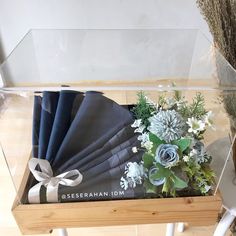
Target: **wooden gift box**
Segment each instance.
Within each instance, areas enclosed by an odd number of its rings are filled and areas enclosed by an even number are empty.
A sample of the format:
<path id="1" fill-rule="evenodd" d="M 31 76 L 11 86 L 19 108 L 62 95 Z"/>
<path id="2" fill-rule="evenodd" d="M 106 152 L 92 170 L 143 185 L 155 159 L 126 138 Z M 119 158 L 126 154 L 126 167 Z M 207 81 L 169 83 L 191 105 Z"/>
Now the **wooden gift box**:
<path id="1" fill-rule="evenodd" d="M 187 197 L 153 199 L 119 200 L 64 203 L 36 204 L 21 204 L 16 197 L 11 210 L 22 233 L 23 234 L 46 234 L 57 228 L 84 227 L 110 226 L 119 225 L 142 224 L 149 224 L 183 222 L 187 222 L 194 225 L 212 225 L 216 223 L 222 203 L 220 193 L 215 194 L 217 195 L 209 196 Z M 29 176 L 28 167 L 25 172 L 23 180 L 19 190 L 19 197 L 22 197 L 24 192 L 26 183 Z"/>
<path id="2" fill-rule="evenodd" d="M 20 199 L 24 196 L 26 184 L 30 173 L 26 166 L 24 175 L 22 179 L 16 199 L 12 208 L 12 212 L 20 229 L 23 234 L 37 234 L 48 233 L 57 228 L 82 227 L 108 226 L 117 225 L 142 224 L 148 224 L 180 222 L 187 222 L 194 225 L 211 225 L 216 223 L 222 202 L 219 191 L 216 195 L 208 196 L 202 196 L 154 199 L 115 200 L 79 202 L 67 203 L 33 204 L 22 204 Z M 105 95 L 123 104 L 127 101 L 127 97 L 129 97 L 128 102 L 132 102 L 136 95 L 136 91 L 104 91 Z M 150 95 L 156 96 L 155 92 L 149 91 Z M 152 88 L 153 81 L 147 82 Z M 143 86 L 142 81 L 136 85 Z M 80 83 L 81 88 L 86 85 Z M 105 84 L 97 83 L 97 86 Z M 128 81 L 125 86 L 129 86 Z"/>

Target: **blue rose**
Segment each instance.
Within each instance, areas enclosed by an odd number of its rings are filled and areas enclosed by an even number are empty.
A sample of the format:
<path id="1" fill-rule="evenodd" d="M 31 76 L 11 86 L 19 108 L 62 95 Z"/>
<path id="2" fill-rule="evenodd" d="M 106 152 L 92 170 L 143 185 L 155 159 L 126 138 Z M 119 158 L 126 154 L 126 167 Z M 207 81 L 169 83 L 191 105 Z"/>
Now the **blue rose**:
<path id="1" fill-rule="evenodd" d="M 155 161 L 159 163 L 165 167 L 170 167 L 174 165 L 179 161 L 179 157 L 178 152 L 177 153 L 178 147 L 176 145 L 166 144 L 163 144 L 159 145 L 156 151 Z"/>
<path id="2" fill-rule="evenodd" d="M 148 175 L 150 183 L 154 185 L 155 186 L 159 186 L 163 184 L 164 184 L 165 180 L 165 178 L 161 178 L 155 179 L 153 177 L 157 172 L 158 174 L 159 169 L 156 167 L 154 166 L 150 168 Z"/>

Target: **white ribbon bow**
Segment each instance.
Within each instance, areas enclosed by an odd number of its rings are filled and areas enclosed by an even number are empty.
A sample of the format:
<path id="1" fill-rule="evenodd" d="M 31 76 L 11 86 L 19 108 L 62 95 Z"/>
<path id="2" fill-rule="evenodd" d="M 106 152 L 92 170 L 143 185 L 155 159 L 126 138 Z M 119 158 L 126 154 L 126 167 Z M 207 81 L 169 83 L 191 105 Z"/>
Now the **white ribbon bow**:
<path id="1" fill-rule="evenodd" d="M 35 178 L 39 183 L 35 185 L 31 188 L 30 189 L 28 193 L 28 199 L 29 203 L 40 203 L 40 192 L 41 186 L 45 186 L 46 188 L 46 192 L 47 202 L 58 202 L 58 190 L 59 184 L 66 186 L 74 186 L 79 185 L 82 181 L 83 177 L 81 173 L 77 170 L 72 170 L 61 174 L 57 176 L 53 177 L 53 172 L 49 162 L 45 159 L 31 158 L 29 161 L 28 165 L 30 170 Z M 41 171 L 35 170 L 38 164 L 41 170 Z M 74 180 L 69 178 L 73 176 L 77 176 Z"/>

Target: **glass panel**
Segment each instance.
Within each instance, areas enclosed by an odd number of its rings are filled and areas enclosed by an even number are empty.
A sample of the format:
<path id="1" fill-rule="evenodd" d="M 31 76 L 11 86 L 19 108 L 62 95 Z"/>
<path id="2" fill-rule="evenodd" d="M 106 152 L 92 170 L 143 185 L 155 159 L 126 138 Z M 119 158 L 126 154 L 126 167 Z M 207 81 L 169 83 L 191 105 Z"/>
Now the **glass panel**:
<path id="1" fill-rule="evenodd" d="M 91 112 L 91 125 L 87 126 L 88 131 L 82 141 L 68 149 L 66 153 L 71 153 L 71 158 L 79 153 L 73 153 L 74 147 L 89 140 L 89 145 L 94 145 L 102 139 L 102 135 L 96 140 L 87 139 L 92 133 L 95 138 L 96 134 L 90 127 L 98 131 L 102 122 L 103 110 L 106 106 L 102 103 L 100 112 L 95 105 L 92 110 L 86 108 L 90 103 L 83 105 L 84 112 L 78 113 L 80 99 L 78 93 L 74 98 L 73 91 L 102 91 L 106 97 L 123 106 L 129 104 L 125 108 L 128 113 L 138 101 L 137 94 L 141 91 L 155 103 L 160 103 L 159 97 L 163 96 L 168 103 L 176 90 L 180 91 L 187 102 L 191 103 L 196 94 L 201 94 L 205 100 L 205 109 L 213 112 L 213 127 L 206 130 L 203 141 L 207 154 L 212 157 L 211 168 L 216 170 L 216 181 L 223 175 L 222 171 L 229 162 L 225 162 L 231 154 L 232 148 L 232 139 L 233 115 L 236 109 L 234 106 L 236 73 L 224 58 L 202 34 L 196 30 L 153 30 L 34 30 L 28 33 L 12 53 L 0 67 L 0 72 L 4 82 L 4 86 L 1 90 L 1 108 L 0 139 L 5 158 L 19 197 L 19 201 L 27 202 L 28 190 L 37 183 L 30 172 L 27 164 L 30 158 L 41 152 L 41 158 L 58 157 L 58 153 L 49 154 L 48 147 L 53 144 L 52 129 L 58 126 L 61 132 L 65 120 L 61 119 L 58 125 L 53 122 L 56 114 L 71 106 L 69 127 L 75 123 L 74 119 Z M 97 161 L 81 165 L 80 171 L 91 183 L 91 189 L 81 184 L 78 188 L 59 185 L 59 201 L 89 200 L 113 198 L 128 198 L 149 197 L 144 188 L 131 189 L 123 194 L 124 189 L 120 188 L 120 178 L 125 175 L 125 166 L 136 154 L 130 154 L 130 158 L 118 160 L 114 157 L 117 151 L 117 146 L 112 146 L 114 153 L 106 157 L 104 149 L 97 157 Z M 105 189 L 109 187 L 110 195 L 98 198 L 94 182 L 97 177 L 101 179 Z M 52 160 L 54 174 L 60 174 L 71 169 L 54 165 Z M 178 145 L 178 154 L 180 159 L 189 154 L 193 146 L 181 153 Z M 77 142 L 76 140 L 64 141 L 64 135 L 56 152 L 63 148 L 63 143 Z M 113 179 L 111 174 L 118 165 L 121 173 Z M 209 193 L 214 195 L 220 185 L 216 182 Z M 46 188 L 42 188 L 41 194 L 42 202 L 46 201 Z M 83 191 L 83 197 L 73 198 L 71 194 Z M 86 154 L 82 157 L 92 158 L 83 148 L 78 151 Z M 95 196 L 84 196 L 89 190 L 95 192 Z M 36 102 L 45 114 L 37 113 Z M 189 130 L 191 125 L 187 123 L 189 117 L 185 116 L 185 125 Z M 103 166 L 105 175 L 101 178 L 100 166 Z M 47 146 L 42 149 L 42 140 L 47 140 Z M 98 152 L 102 147 L 98 146 L 90 152 Z M 65 104 L 58 100 L 65 96 Z M 155 195 L 150 196 L 160 197 L 161 190 Z M 111 125 L 107 132 L 116 129 Z M 63 194 L 68 192 L 69 197 L 63 198 Z M 63 90 L 64 95 L 54 92 Z M 37 134 L 33 132 L 38 126 L 39 130 Z M 127 147 L 132 148 L 134 144 L 130 143 Z M 180 196 L 187 194 L 177 191 Z M 164 110 L 174 110 L 164 106 Z M 136 162 L 140 164 L 141 158 L 137 159 Z M 184 131 L 191 137 L 190 131 Z M 144 184 L 145 175 L 141 182 Z M 57 108 L 62 105 L 62 110 Z M 98 127 L 92 127 L 95 123 Z M 194 195 L 194 191 L 188 193 Z M 100 118 L 100 123 L 96 123 Z"/>
<path id="2" fill-rule="evenodd" d="M 212 79 L 212 70 L 215 68 L 214 61 L 209 54 L 212 50 L 211 44 L 196 30 L 173 30 L 153 29 L 151 30 L 34 30 L 28 33 L 25 37 L 2 66 L 3 75 L 7 86 L 52 85 L 70 84 L 77 83 L 81 81 L 102 81 L 106 80 L 110 81 L 119 80 L 132 81 L 136 80 L 187 79 Z"/>

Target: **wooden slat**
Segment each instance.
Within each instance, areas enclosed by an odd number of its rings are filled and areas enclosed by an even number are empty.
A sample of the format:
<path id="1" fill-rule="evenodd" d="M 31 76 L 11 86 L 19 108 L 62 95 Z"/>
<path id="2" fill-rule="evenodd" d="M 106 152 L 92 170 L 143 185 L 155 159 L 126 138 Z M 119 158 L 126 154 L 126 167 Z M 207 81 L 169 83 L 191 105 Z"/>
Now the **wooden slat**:
<path id="1" fill-rule="evenodd" d="M 81 89 L 89 87 L 107 87 L 113 90 L 115 88 L 120 86 L 125 87 L 129 87 L 138 86 L 140 89 L 145 90 L 145 87 L 149 87 L 152 86 L 157 89 L 159 85 L 163 86 L 167 88 L 173 83 L 177 86 L 184 87 L 202 87 L 213 88 L 217 87 L 217 81 L 215 78 L 211 79 L 207 78 L 208 79 L 199 78 L 201 79 L 193 79 L 173 77 L 174 78 L 148 78 L 141 80 L 130 80 L 126 79 L 114 80 L 88 80 L 72 81 L 65 84 L 71 87 L 66 87 L 66 89 L 71 89 L 81 88 Z M 22 82 L 13 85 L 15 87 L 9 86 L 4 87 L 4 90 L 9 91 L 34 91 L 34 90 L 38 91 L 52 88 L 57 90 L 61 90 L 60 84 L 56 83 L 26 83 Z"/>
<path id="2" fill-rule="evenodd" d="M 58 228 L 104 226 L 138 224 L 148 224 L 174 222 L 179 222 L 202 223 L 206 222 L 214 224 L 216 221 L 221 204 L 221 199 L 219 193 L 216 196 L 192 197 L 169 199 L 151 199 L 129 200 L 105 201 L 67 203 L 47 204 L 18 205 L 13 209 L 13 213 L 18 224 L 23 234 L 43 233 L 48 232 L 52 229 Z"/>

